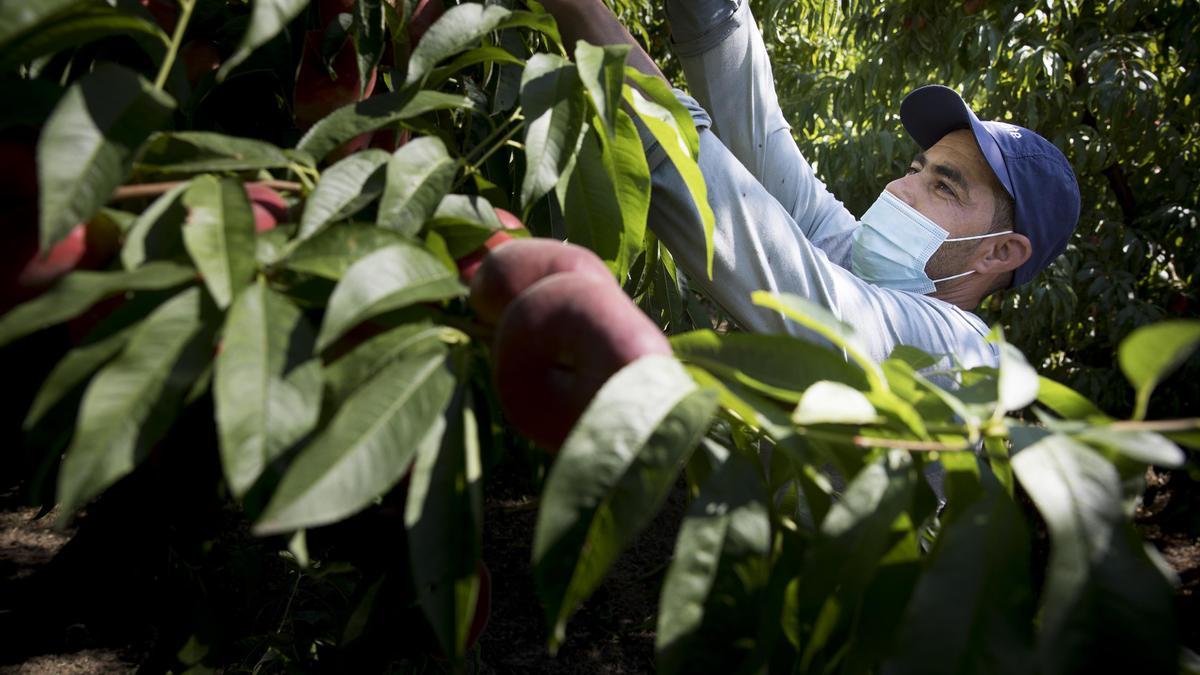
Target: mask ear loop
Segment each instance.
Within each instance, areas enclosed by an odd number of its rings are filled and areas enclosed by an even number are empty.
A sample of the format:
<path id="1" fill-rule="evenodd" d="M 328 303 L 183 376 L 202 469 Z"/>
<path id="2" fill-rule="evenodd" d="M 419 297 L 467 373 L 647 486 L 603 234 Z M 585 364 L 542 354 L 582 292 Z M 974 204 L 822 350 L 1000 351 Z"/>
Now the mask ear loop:
<path id="1" fill-rule="evenodd" d="M 1006 231 L 984 234 L 980 235 L 951 238 L 944 239 L 944 242 L 954 242 L 974 240 L 983 239 L 1002 235 L 1011 233 L 1014 231 L 1010 230 Z"/>
<path id="2" fill-rule="evenodd" d="M 932 279 L 931 282 L 935 284 L 963 277 L 975 273 L 975 270 L 967 270 L 967 271 L 957 274 L 938 279 Z"/>
<path id="3" fill-rule="evenodd" d="M 987 234 L 946 239 L 945 242 L 953 242 L 975 240 L 988 238 L 1010 233 L 1013 231 L 1006 231 Z M 935 284 L 963 277 L 975 273 L 975 270 L 967 270 L 967 271 L 957 274 L 938 279 L 930 280 Z"/>

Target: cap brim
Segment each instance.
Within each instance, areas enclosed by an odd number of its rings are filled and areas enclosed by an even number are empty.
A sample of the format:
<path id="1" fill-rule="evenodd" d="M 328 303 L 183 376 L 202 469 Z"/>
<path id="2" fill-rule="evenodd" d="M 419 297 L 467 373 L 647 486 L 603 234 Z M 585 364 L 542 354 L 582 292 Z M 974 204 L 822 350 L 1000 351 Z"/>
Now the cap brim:
<path id="1" fill-rule="evenodd" d="M 1011 196 L 1015 198 L 1014 189 L 998 143 L 965 102 L 953 89 L 940 85 L 926 85 L 915 90 L 905 97 L 900 106 L 900 116 L 902 124 L 913 139 L 924 149 L 930 148 L 950 132 L 963 129 L 971 130 L 985 159 L 998 179 Z"/>

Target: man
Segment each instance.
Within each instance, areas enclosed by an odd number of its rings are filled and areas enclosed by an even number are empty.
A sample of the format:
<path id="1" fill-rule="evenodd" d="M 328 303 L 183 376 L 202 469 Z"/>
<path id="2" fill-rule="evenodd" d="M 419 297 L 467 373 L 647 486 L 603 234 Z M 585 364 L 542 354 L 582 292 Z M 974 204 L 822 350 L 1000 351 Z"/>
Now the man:
<path id="1" fill-rule="evenodd" d="M 693 116 L 700 138 L 700 163 L 716 220 L 714 275 L 707 279 L 703 234 L 685 185 L 654 140 L 644 135 L 654 183 L 650 224 L 694 282 L 750 330 L 804 334 L 806 330 L 749 301 L 755 290 L 793 293 L 817 302 L 854 327 L 870 357 L 883 361 L 898 344 L 912 345 L 934 355 L 948 355 L 964 367 L 997 364 L 997 349 L 986 341 L 987 327 L 971 312 L 988 293 L 1029 281 L 1062 252 L 1079 216 L 1079 187 L 1068 162 L 1057 148 L 1030 130 L 1012 125 L 980 121 L 955 92 L 940 86 L 923 87 L 910 94 L 899 106 L 903 125 L 922 148 L 904 175 L 889 183 L 875 204 L 857 220 L 826 189 L 798 150 L 778 105 L 766 50 L 745 0 L 668 0 L 667 9 L 675 49 L 696 99 L 676 93 Z M 630 65 L 656 77 L 664 76 L 599 0 L 546 0 L 568 45 L 580 38 L 596 44 L 632 43 Z"/>

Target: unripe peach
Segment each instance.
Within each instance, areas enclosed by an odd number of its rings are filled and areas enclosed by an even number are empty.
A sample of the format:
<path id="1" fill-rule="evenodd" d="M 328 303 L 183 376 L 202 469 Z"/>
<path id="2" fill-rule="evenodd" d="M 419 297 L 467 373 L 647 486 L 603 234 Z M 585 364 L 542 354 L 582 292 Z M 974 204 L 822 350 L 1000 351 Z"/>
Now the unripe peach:
<path id="1" fill-rule="evenodd" d="M 552 451 L 557 450 L 601 386 L 619 369 L 640 357 L 652 354 L 671 355 L 671 347 L 660 330 L 612 280 L 585 273 L 571 272 L 549 275 L 523 291 L 505 310 L 496 333 L 495 348 L 495 385 L 505 416 L 515 429 L 534 442 Z"/>
<path id="2" fill-rule="evenodd" d="M 616 288 L 615 278 L 598 256 L 586 248 L 549 239 L 523 239 L 498 248 L 487 255 L 471 279 L 469 302 L 481 322 L 492 324 L 497 323 L 506 307 L 524 290 L 545 277 L 562 272 L 578 272 L 607 282 Z"/>

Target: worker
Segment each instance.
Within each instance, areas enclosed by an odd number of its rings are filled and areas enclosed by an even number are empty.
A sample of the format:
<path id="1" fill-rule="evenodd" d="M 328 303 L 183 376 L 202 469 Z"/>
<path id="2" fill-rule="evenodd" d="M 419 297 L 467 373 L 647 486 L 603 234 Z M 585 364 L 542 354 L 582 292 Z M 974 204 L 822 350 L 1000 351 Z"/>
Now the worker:
<path id="1" fill-rule="evenodd" d="M 824 187 L 798 149 L 778 103 L 769 59 L 746 0 L 666 0 L 673 50 L 680 60 L 693 96 L 675 92 L 695 123 L 699 138 L 699 161 L 715 220 L 713 275 L 708 278 L 705 238 L 698 211 L 682 178 L 650 134 L 642 134 L 653 179 L 649 225 L 698 287 L 747 330 L 812 335 L 804 328 L 751 301 L 754 290 L 794 294 L 817 303 L 854 328 L 862 349 L 877 362 L 887 358 L 897 345 L 910 345 L 966 368 L 998 365 L 998 351 L 985 324 L 973 312 L 988 294 L 1027 283 L 1062 253 L 1079 217 L 1079 185 L 1067 159 L 1053 144 L 1029 129 L 1001 122 L 981 121 L 955 91 L 938 85 L 919 87 L 898 105 L 902 124 L 921 149 L 903 174 L 887 184 L 874 204 L 857 219 Z M 601 0 L 544 0 L 568 46 L 581 39 L 593 44 L 631 44 L 628 63 L 643 73 L 667 80 Z"/>

